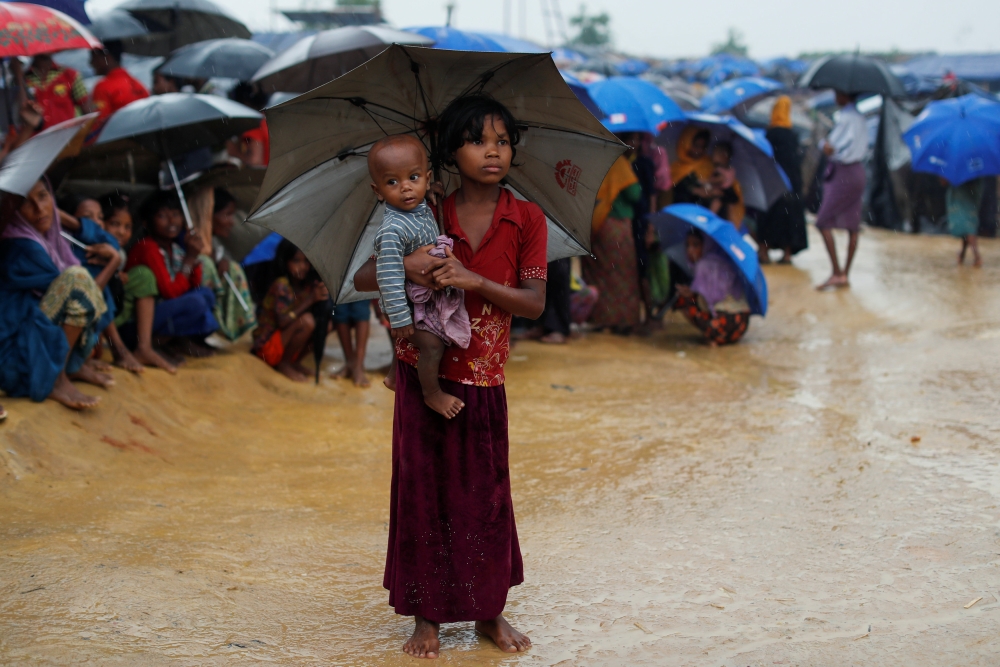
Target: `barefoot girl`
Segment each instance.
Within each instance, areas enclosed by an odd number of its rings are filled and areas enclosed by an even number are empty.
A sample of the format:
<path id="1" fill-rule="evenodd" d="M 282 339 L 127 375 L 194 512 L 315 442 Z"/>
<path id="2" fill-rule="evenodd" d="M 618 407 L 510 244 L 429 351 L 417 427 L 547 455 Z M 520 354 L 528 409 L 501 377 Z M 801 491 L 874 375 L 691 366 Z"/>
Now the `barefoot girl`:
<path id="1" fill-rule="evenodd" d="M 46 181 L 38 181 L 25 199 L 6 195 L 2 214 L 8 223 L 0 241 L 0 389 L 12 396 L 28 396 L 37 401 L 51 398 L 72 409 L 91 408 L 100 400 L 78 391 L 71 382 L 71 378 L 106 387 L 112 383 L 112 378 L 87 361 L 98 338 L 97 323 L 107 310 L 101 291 L 118 267 L 121 258 L 115 249 L 105 244 L 91 246 L 87 256 L 101 262 L 103 267 L 95 278 L 82 267 L 61 234 L 62 228 L 52 193 Z"/>
<path id="2" fill-rule="evenodd" d="M 441 363 L 442 389 L 462 401 L 465 407 L 450 420 L 426 406 L 417 373 L 418 350 L 405 339 L 398 340 L 389 539 L 384 585 L 389 591 L 389 602 L 398 614 L 415 616 L 415 630 L 402 649 L 414 657 L 435 658 L 439 651 L 438 631 L 440 623 L 471 621 L 504 652 L 527 650 L 530 639 L 512 628 L 502 616 L 509 588 L 524 581 L 510 492 L 507 413 L 503 368 L 509 354 L 509 330 L 512 314 L 536 320 L 544 310 L 547 230 L 544 215 L 538 205 L 518 200 L 500 184 L 510 169 L 520 134 L 508 109 L 488 96 L 468 96 L 454 101 L 439 118 L 438 162 L 457 168 L 462 186 L 441 203 L 443 230 L 455 243 L 443 260 L 419 251 L 403 258 L 407 279 L 439 290 L 448 286 L 465 289 L 465 304 L 473 325 L 469 349 L 448 348 Z M 374 261 L 369 261 L 354 277 L 360 291 L 377 291 Z"/>
<path id="3" fill-rule="evenodd" d="M 307 382 L 311 373 L 298 362 L 307 350 L 315 327 L 315 319 L 309 311 L 314 304 L 329 298 L 329 293 L 322 282 L 311 280 L 312 266 L 304 254 L 290 241 L 283 239 L 277 248 L 274 261 L 278 277 L 274 280 L 261 303 L 258 315 L 258 327 L 254 330 L 252 352 L 288 378 L 300 382 Z"/>

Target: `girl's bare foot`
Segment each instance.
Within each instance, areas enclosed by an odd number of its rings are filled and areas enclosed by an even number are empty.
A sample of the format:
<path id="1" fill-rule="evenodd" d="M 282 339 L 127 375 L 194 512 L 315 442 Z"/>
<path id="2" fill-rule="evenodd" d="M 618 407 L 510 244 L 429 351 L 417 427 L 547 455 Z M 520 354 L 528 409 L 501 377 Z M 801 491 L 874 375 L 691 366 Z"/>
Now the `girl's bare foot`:
<path id="1" fill-rule="evenodd" d="M 402 650 L 409 655 L 416 658 L 437 659 L 440 647 L 438 635 L 439 631 L 439 624 L 425 619 L 419 616 L 415 616 L 415 629 L 411 636 L 404 644 Z"/>
<path id="2" fill-rule="evenodd" d="M 177 373 L 177 367 L 162 356 L 151 347 L 147 348 L 140 346 L 135 351 L 133 356 L 136 361 L 146 366 L 156 367 L 164 370 L 171 374 Z"/>
<path id="3" fill-rule="evenodd" d="M 297 361 L 292 363 L 292 365 L 298 372 L 307 377 L 310 377 L 314 375 L 314 371 L 307 368 Z"/>
<path id="4" fill-rule="evenodd" d="M 112 370 L 112 366 L 102 360 L 93 357 L 85 362 L 85 365 L 90 365 L 95 371 L 104 373 L 108 373 Z"/>
<path id="5" fill-rule="evenodd" d="M 304 374 L 298 371 L 293 364 L 289 362 L 281 361 L 275 367 L 276 370 L 290 379 L 296 382 L 307 382 L 309 378 L 307 374 Z"/>
<path id="6" fill-rule="evenodd" d="M 332 378 L 344 379 L 348 379 L 352 378 L 352 369 L 350 363 L 345 361 L 344 365 L 339 369 L 331 374 Z"/>
<path id="7" fill-rule="evenodd" d="M 566 344 L 567 338 L 561 332 L 554 331 L 545 335 L 538 339 L 542 344 L 554 344 L 559 345 Z"/>
<path id="8" fill-rule="evenodd" d="M 431 394 L 425 394 L 424 397 L 425 404 L 432 409 L 449 419 L 454 418 L 465 405 L 461 400 L 439 389 Z"/>
<path id="9" fill-rule="evenodd" d="M 119 352 L 115 361 L 115 365 L 123 369 L 136 374 L 142 374 L 145 370 L 144 366 L 131 352 L 126 349 L 124 349 Z"/>
<path id="10" fill-rule="evenodd" d="M 89 361 L 82 365 L 78 371 L 71 376 L 71 379 L 89 383 L 107 389 L 115 384 L 114 378 L 109 374 L 97 370 L 96 366 Z"/>
<path id="11" fill-rule="evenodd" d="M 96 406 L 100 401 L 99 397 L 90 396 L 79 391 L 74 387 L 65 373 L 63 371 L 57 378 L 52 391 L 49 395 L 50 398 L 58 402 L 71 409 L 78 410 L 82 410 Z"/>
<path id="12" fill-rule="evenodd" d="M 494 619 L 487 621 L 477 621 L 474 628 L 477 632 L 490 638 L 501 651 L 508 653 L 513 653 L 525 651 L 532 646 L 529 638 L 512 627 L 501 614 Z"/>
<path id="13" fill-rule="evenodd" d="M 357 366 L 352 372 L 352 376 L 356 387 L 361 388 L 366 388 L 370 387 L 370 381 L 364 369 Z"/>
<path id="14" fill-rule="evenodd" d="M 846 275 L 834 274 L 825 282 L 815 288 L 819 291 L 823 291 L 837 288 L 841 288 L 849 286 L 848 280 Z"/>

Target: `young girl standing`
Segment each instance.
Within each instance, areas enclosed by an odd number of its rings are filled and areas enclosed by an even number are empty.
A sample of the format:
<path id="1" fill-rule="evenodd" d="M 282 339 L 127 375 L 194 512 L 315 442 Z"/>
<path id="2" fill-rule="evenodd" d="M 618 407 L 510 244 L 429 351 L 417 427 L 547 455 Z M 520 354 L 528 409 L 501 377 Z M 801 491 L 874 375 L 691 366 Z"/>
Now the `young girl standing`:
<path id="1" fill-rule="evenodd" d="M 528 637 L 512 628 L 502 616 L 508 589 L 524 580 L 510 492 L 507 413 L 503 368 L 509 354 L 509 333 L 512 314 L 536 320 L 541 315 L 545 302 L 547 228 L 542 210 L 534 204 L 518 200 L 500 184 L 510 170 L 519 134 L 509 109 L 487 96 L 470 96 L 454 101 L 439 118 L 438 163 L 457 168 L 462 186 L 442 202 L 440 214 L 444 232 L 454 240 L 454 250 L 439 260 L 419 250 L 403 259 L 408 280 L 439 289 L 449 286 L 465 289 L 465 304 L 472 322 L 472 338 L 468 349 L 447 348 L 440 367 L 442 389 L 462 400 L 466 407 L 450 421 L 425 405 L 415 366 L 418 351 L 404 339 L 396 342 L 397 364 L 389 538 L 384 584 L 389 591 L 389 602 L 398 614 L 415 616 L 415 630 L 402 649 L 414 657 L 436 658 L 439 651 L 439 624 L 474 620 L 477 630 L 506 652 L 524 651 L 531 645 Z M 355 275 L 355 286 L 362 291 L 377 291 L 373 261 Z"/>

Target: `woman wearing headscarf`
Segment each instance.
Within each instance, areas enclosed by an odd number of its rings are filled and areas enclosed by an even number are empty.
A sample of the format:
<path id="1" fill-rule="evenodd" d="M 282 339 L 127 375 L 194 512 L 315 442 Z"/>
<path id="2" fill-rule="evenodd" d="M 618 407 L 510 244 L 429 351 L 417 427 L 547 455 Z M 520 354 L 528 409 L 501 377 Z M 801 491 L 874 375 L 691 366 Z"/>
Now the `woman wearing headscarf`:
<path id="1" fill-rule="evenodd" d="M 599 189 L 592 220 L 592 250 L 594 257 L 581 260 L 585 282 L 597 288 L 599 295 L 590 317 L 591 323 L 598 328 L 610 328 L 615 333 L 628 335 L 640 322 L 639 278 L 632 222 L 636 207 L 642 198 L 642 188 L 628 160 L 621 156 L 612 166 Z"/>
<path id="2" fill-rule="evenodd" d="M 0 238 L 0 389 L 12 396 L 29 396 L 36 401 L 51 398 L 74 410 L 95 406 L 100 399 L 82 393 L 73 386 L 70 377 L 108 387 L 112 382 L 111 377 L 96 370 L 88 361 L 98 337 L 97 324 L 107 309 L 101 292 L 117 269 L 120 259 L 118 252 L 109 245 L 91 245 L 88 260 L 105 266 L 95 279 L 80 264 L 63 237 L 59 215 L 48 183 L 40 180 L 24 199 L 5 194 L 4 215 L 9 221 Z"/>
<path id="3" fill-rule="evenodd" d="M 798 138 L 792 128 L 791 111 L 792 104 L 790 96 L 784 95 L 777 98 L 772 111 L 770 123 L 766 136 L 773 148 L 775 161 L 779 164 L 789 178 L 791 189 L 776 202 L 758 222 L 758 234 L 765 248 L 782 249 L 784 253 L 779 263 L 789 264 L 793 255 L 808 247 L 803 203 L 801 199 L 802 187 L 801 157 Z"/>
<path id="4" fill-rule="evenodd" d="M 832 276 L 816 289 L 843 288 L 850 286 L 848 276 L 856 250 L 861 219 L 866 178 L 864 163 L 868 148 L 868 133 L 865 118 L 855 107 L 855 97 L 837 90 L 836 101 L 841 108 L 835 125 L 828 136 L 821 144 L 821 148 L 830 161 L 827 168 L 822 200 L 816 219 L 816 226 L 821 233 L 832 264 Z M 843 229 L 849 233 L 848 252 L 844 268 L 839 265 L 832 229 Z"/>
<path id="5" fill-rule="evenodd" d="M 712 196 L 710 181 L 714 170 L 714 165 L 707 151 L 710 140 L 710 133 L 703 128 L 688 126 L 682 132 L 678 140 L 676 150 L 676 160 L 669 165 L 674 188 L 673 203 L 693 203 L 708 207 Z"/>
<path id="6" fill-rule="evenodd" d="M 715 242 L 693 228 L 686 239 L 686 251 L 688 259 L 694 269 L 694 278 L 690 285 L 677 285 L 678 297 L 674 309 L 682 312 L 686 319 L 703 333 L 709 345 L 713 347 L 737 342 L 746 333 L 751 315 L 742 280 L 733 262 Z"/>

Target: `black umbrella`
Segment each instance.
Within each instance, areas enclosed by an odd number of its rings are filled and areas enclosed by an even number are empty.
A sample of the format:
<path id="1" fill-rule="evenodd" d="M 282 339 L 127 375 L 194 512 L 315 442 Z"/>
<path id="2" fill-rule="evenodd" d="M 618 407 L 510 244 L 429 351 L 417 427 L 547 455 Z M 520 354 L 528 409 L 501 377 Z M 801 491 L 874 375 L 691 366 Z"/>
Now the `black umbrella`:
<path id="1" fill-rule="evenodd" d="M 897 76 L 893 74 L 884 62 L 870 57 L 854 54 L 829 56 L 816 60 L 799 81 L 799 86 L 817 89 L 834 89 L 852 95 L 868 93 L 892 97 L 905 96 L 904 86 Z"/>
<path id="2" fill-rule="evenodd" d="M 214 77 L 223 77 L 247 81 L 259 70 L 262 65 L 274 57 L 274 52 L 264 46 L 250 40 L 234 38 L 223 38 L 190 44 L 175 51 L 169 57 L 156 71 L 164 75 L 192 79 L 206 79 Z"/>
<path id="3" fill-rule="evenodd" d="M 267 93 L 279 91 L 292 92 L 306 92 L 330 81 L 356 68 L 380 53 L 390 44 L 421 45 L 428 46 L 434 43 L 432 39 L 413 33 L 401 31 L 382 26 L 352 26 L 326 30 L 302 39 L 262 66 L 252 79 Z"/>
<path id="4" fill-rule="evenodd" d="M 142 22 L 127 12 L 119 9 L 114 9 L 94 19 L 90 27 L 91 32 L 103 42 L 112 41 L 122 41 L 125 50 L 129 52 L 131 44 L 136 40 L 142 41 L 150 32 Z"/>
<path id="5" fill-rule="evenodd" d="M 198 149 L 215 147 L 233 136 L 237 136 L 258 126 L 263 116 L 249 107 L 221 97 L 188 93 L 171 93 L 138 100 L 122 108 L 110 117 L 95 145 L 126 145 L 134 142 L 165 159 L 180 200 L 189 229 L 192 224 L 186 201 L 177 175 L 174 158 Z"/>
<path id="6" fill-rule="evenodd" d="M 116 9 L 126 11 L 141 22 L 150 32 L 144 37 L 137 37 L 125 45 L 127 51 L 140 55 L 155 56 L 166 56 L 182 46 L 207 40 L 230 37 L 249 39 L 252 35 L 245 25 L 209 0 L 127 0 Z"/>

